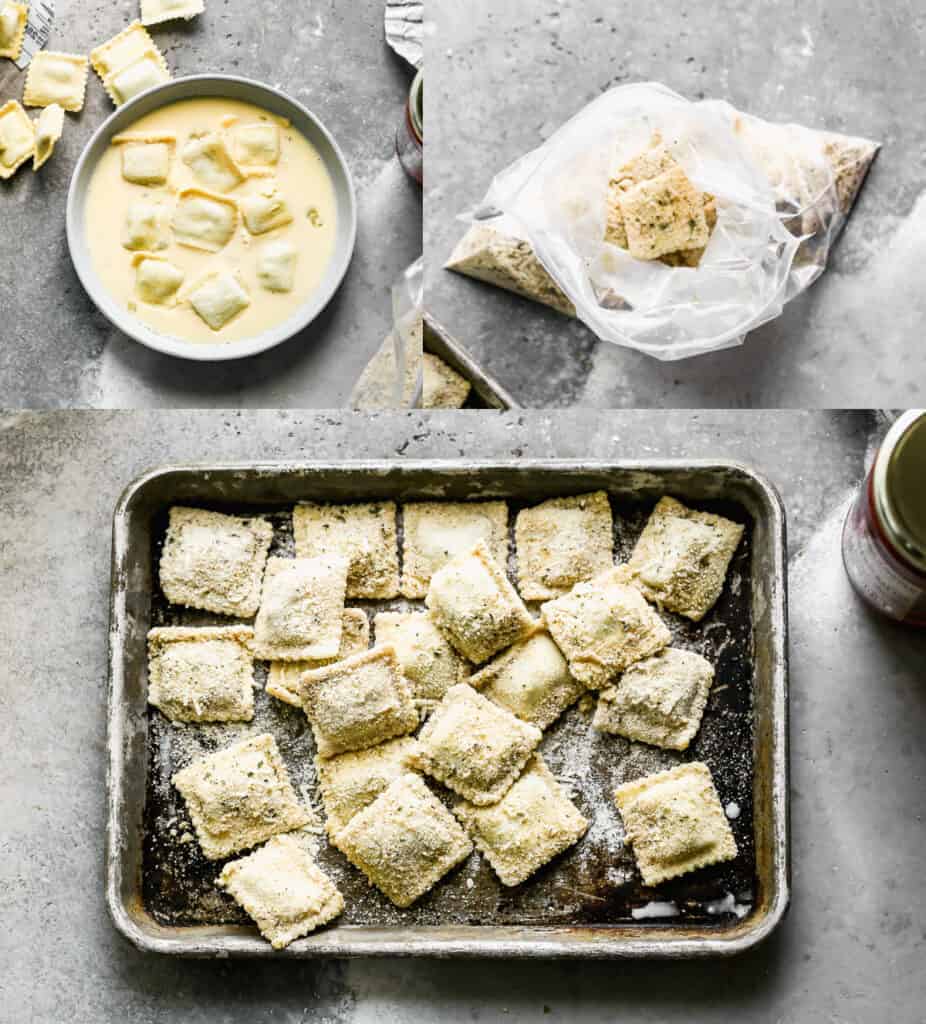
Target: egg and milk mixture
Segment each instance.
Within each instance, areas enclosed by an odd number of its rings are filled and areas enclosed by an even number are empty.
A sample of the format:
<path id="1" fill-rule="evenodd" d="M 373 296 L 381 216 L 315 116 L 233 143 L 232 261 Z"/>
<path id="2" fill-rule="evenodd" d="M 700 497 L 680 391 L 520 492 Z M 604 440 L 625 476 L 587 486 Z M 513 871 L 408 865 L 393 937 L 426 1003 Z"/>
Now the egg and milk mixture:
<path id="1" fill-rule="evenodd" d="M 333 185 L 320 155 L 308 140 L 284 119 L 245 102 L 220 97 L 173 102 L 143 117 L 115 137 L 93 172 L 86 197 L 85 220 L 89 247 L 95 271 L 115 301 L 159 334 L 192 342 L 230 342 L 253 337 L 289 318 L 321 283 L 335 247 L 336 205 Z"/>

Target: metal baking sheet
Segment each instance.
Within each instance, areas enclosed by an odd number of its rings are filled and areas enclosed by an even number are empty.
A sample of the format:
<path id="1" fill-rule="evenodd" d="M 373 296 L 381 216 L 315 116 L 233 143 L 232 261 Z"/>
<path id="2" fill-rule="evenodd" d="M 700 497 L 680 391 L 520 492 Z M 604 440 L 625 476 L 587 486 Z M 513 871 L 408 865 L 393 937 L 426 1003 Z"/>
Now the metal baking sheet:
<path id="1" fill-rule="evenodd" d="M 493 409 L 504 410 L 520 408 L 518 404 L 502 385 L 479 366 L 458 340 L 453 337 L 447 329 L 426 312 L 424 319 L 423 350 L 438 356 L 471 383 L 472 389 L 463 409 Z"/>
<path id="2" fill-rule="evenodd" d="M 789 902 L 786 596 L 783 508 L 773 488 L 747 467 L 725 462 L 573 463 L 523 460 L 508 462 L 413 462 L 170 467 L 152 472 L 129 486 L 114 513 L 106 895 L 115 926 L 141 949 L 190 956 L 430 955 L 435 956 L 681 957 L 733 954 L 755 945 L 779 923 Z M 540 750 L 592 824 L 585 838 L 519 887 L 502 887 L 482 857 L 474 855 L 409 910 L 397 910 L 320 836 L 318 858 L 345 894 L 347 909 L 338 923 L 275 953 L 258 935 L 235 904 L 212 884 L 222 864 L 206 861 L 191 838 L 183 803 L 168 782 L 171 774 L 191 759 L 256 731 L 273 731 L 296 786 L 314 803 L 313 737 L 303 714 L 256 691 L 255 722 L 236 725 L 172 725 L 146 705 L 146 632 L 152 625 L 214 623 L 218 617 L 168 605 L 157 585 L 156 566 L 170 504 L 189 503 L 228 512 L 266 514 L 274 524 L 274 551 L 293 551 L 289 509 L 296 500 L 509 499 L 512 523 L 519 507 L 550 497 L 602 488 L 612 496 L 617 560 L 627 558 L 653 504 L 664 492 L 747 524 L 720 602 L 700 625 L 665 613 L 675 639 L 716 662 L 717 678 L 700 733 L 685 754 L 661 751 L 591 730 L 589 709 L 575 706 L 546 734 Z M 740 853 L 736 859 L 648 890 L 636 871 L 609 793 L 621 782 L 693 758 L 707 761 L 729 810 Z M 409 602 L 356 602 L 370 613 Z"/>

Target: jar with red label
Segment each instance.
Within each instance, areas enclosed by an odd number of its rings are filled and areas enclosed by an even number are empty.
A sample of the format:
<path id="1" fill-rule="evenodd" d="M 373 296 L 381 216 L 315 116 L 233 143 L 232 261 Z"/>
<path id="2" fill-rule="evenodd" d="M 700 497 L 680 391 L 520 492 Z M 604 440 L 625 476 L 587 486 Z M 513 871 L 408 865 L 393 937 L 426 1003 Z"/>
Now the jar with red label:
<path id="1" fill-rule="evenodd" d="M 870 606 L 889 618 L 926 629 L 926 410 L 912 410 L 900 416 L 886 435 L 865 481 L 849 511 L 844 525 L 842 549 L 845 568 L 853 587 Z"/>

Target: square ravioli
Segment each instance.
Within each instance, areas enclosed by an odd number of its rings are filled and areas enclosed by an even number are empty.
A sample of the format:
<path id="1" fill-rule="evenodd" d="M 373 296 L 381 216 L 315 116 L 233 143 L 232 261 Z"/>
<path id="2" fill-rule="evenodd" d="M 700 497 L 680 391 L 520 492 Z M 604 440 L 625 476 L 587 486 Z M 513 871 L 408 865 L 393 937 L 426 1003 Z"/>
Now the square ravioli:
<path id="1" fill-rule="evenodd" d="M 87 57 L 80 55 L 39 50 L 29 64 L 24 89 L 23 102 L 25 106 L 42 107 L 55 103 L 67 111 L 78 112 L 83 108 L 88 67 Z"/>
<path id="2" fill-rule="evenodd" d="M 443 408 L 458 409 L 463 407 L 471 391 L 471 382 L 434 354 L 425 352 L 422 358 L 423 388 L 422 395 L 422 408 Z"/>
<path id="3" fill-rule="evenodd" d="M 634 259 L 653 260 L 669 253 L 705 247 L 709 240 L 709 232 L 705 215 L 703 194 L 696 188 L 680 166 L 676 166 L 652 178 L 631 186 L 621 193 L 618 202 L 627 238 L 628 250 Z"/>
<path id="4" fill-rule="evenodd" d="M 149 26 L 177 19 L 189 20 L 205 11 L 204 0 L 141 0 L 141 21 L 143 25 Z"/>
<path id="5" fill-rule="evenodd" d="M 260 235 L 293 222 L 293 213 L 284 196 L 274 186 L 267 186 L 256 193 L 244 196 L 238 201 L 245 227 L 251 235 Z"/>
<path id="6" fill-rule="evenodd" d="M 415 699 L 421 703 L 435 702 L 442 699 L 450 687 L 464 681 L 469 673 L 468 663 L 456 652 L 438 628 L 427 612 L 382 612 L 375 616 L 374 623 L 376 643 L 394 645 L 402 672 L 413 688 Z"/>
<path id="7" fill-rule="evenodd" d="M 627 582 L 630 578 L 625 566 L 618 566 L 575 586 L 567 595 L 542 604 L 542 617 L 554 640 L 566 656 L 572 675 L 592 688 L 601 689 L 630 665 L 668 646 L 671 640 L 670 630 L 642 597 L 639 591 Z"/>
<path id="8" fill-rule="evenodd" d="M 195 508 L 173 506 L 169 513 L 169 524 L 159 566 L 160 588 L 171 603 L 244 618 L 252 617 L 259 607 L 262 578 L 273 533 L 270 523 L 261 518 L 243 518 Z"/>
<path id="9" fill-rule="evenodd" d="M 343 897 L 334 884 L 318 867 L 308 852 L 293 835 L 279 835 L 258 850 L 225 866 L 217 880 L 217 885 L 226 890 L 256 923 L 261 934 L 277 949 L 283 949 L 296 939 L 306 935 L 338 916 L 344 909 Z"/>
<path id="10" fill-rule="evenodd" d="M 90 61 L 95 71 L 104 83 L 108 77 L 130 65 L 150 51 L 156 49 L 154 41 L 142 24 L 138 21 L 134 21 L 115 36 L 96 47 L 90 53 Z"/>
<path id="11" fill-rule="evenodd" d="M 144 252 L 137 252 L 133 257 L 133 265 L 136 271 L 135 290 L 140 300 L 149 304 L 174 305 L 177 294 L 185 278 L 184 271 L 162 256 Z"/>
<path id="12" fill-rule="evenodd" d="M 707 765 L 700 762 L 693 762 L 622 785 L 615 791 L 614 798 L 623 821 L 626 840 L 632 846 L 644 883 L 650 887 L 700 868 L 736 858 L 738 852 L 734 837 Z"/>
<path id="13" fill-rule="evenodd" d="M 327 552 L 340 554 L 349 560 L 347 594 L 348 598 L 392 598 L 398 595 L 398 555 L 396 529 L 396 507 L 393 501 L 353 504 L 331 504 L 300 502 L 293 510 L 293 529 L 296 552 L 299 557 L 310 557 Z"/>
<path id="14" fill-rule="evenodd" d="M 330 837 L 335 836 L 358 813 L 374 801 L 396 779 L 414 769 L 419 749 L 417 740 L 408 735 L 363 750 L 344 753 L 328 759 L 317 757 L 315 766 L 326 817 L 326 829 Z"/>
<path id="15" fill-rule="evenodd" d="M 651 602 L 698 622 L 713 607 L 722 591 L 730 562 L 744 532 L 743 526 L 721 516 L 688 508 L 673 498 L 665 496 L 657 503 L 627 563 L 635 584 Z"/>
<path id="16" fill-rule="evenodd" d="M 190 305 L 206 324 L 214 331 L 218 331 L 250 305 L 250 298 L 235 272 L 230 270 L 217 270 L 206 274 L 195 283 L 189 294 Z"/>
<path id="17" fill-rule="evenodd" d="M 35 152 L 35 128 L 32 121 L 18 102 L 14 100 L 10 100 L 0 106 L 0 179 L 10 178 Z"/>
<path id="18" fill-rule="evenodd" d="M 258 167 L 265 168 L 277 164 L 280 156 L 280 129 L 278 125 L 268 122 L 254 122 L 236 125 L 232 129 L 232 143 L 235 160 L 239 165 L 247 168 Z"/>
<path id="19" fill-rule="evenodd" d="M 35 123 L 36 138 L 33 159 L 33 171 L 39 170 L 50 157 L 63 132 L 65 113 L 63 108 L 54 102 L 43 109 Z"/>
<path id="20" fill-rule="evenodd" d="M 420 776 L 410 773 L 399 777 L 371 804 L 354 816 L 333 840 L 335 847 L 399 908 L 408 907 L 434 886 L 438 881 L 472 852 L 472 844 L 455 818 L 431 792 Z"/>
<path id="21" fill-rule="evenodd" d="M 214 132 L 190 138 L 183 147 L 180 153 L 181 161 L 188 166 L 195 179 L 205 188 L 214 192 L 224 193 L 230 191 L 243 182 L 245 177 L 232 158 L 221 133 Z"/>
<path id="22" fill-rule="evenodd" d="M 542 738 L 541 730 L 519 719 L 466 684 L 459 684 L 451 688 L 425 724 L 419 735 L 422 769 L 473 804 L 483 806 L 498 802 L 516 780 Z"/>
<path id="23" fill-rule="evenodd" d="M 267 563 L 259 609 L 255 621 L 255 652 L 258 657 L 270 660 L 298 661 L 336 657 L 340 649 L 347 573 L 347 560 L 338 556 L 321 556 L 314 558 L 270 558 Z"/>
<path id="24" fill-rule="evenodd" d="M 576 583 L 586 580 L 611 567 L 613 563 L 613 527 L 610 503 L 606 492 L 599 492 L 549 500 L 518 513 L 515 528 L 519 591 L 525 600 L 547 600 L 562 595 Z"/>
<path id="25" fill-rule="evenodd" d="M 589 824 L 553 777 L 540 755 L 535 755 L 525 771 L 498 803 L 487 807 L 477 807 L 465 801 L 456 804 L 454 811 L 503 884 L 508 887 L 519 885 L 555 857 L 577 842 L 585 833 Z"/>
<path id="26" fill-rule="evenodd" d="M 19 58 L 28 20 L 28 4 L 7 2 L 0 5 L 0 57 L 5 57 L 14 61 Z"/>
<path id="27" fill-rule="evenodd" d="M 158 627 L 148 632 L 148 702 L 173 721 L 202 722 L 250 721 L 254 713 L 253 690 L 254 684 L 251 645 L 254 630 L 245 626 L 222 627 Z"/>
<path id="28" fill-rule="evenodd" d="M 485 541 L 496 560 L 504 567 L 508 558 L 508 507 L 505 501 L 486 501 L 482 502 L 419 502 L 406 504 L 403 508 L 404 528 L 402 594 L 410 598 L 425 597 L 433 574 L 453 558 L 470 550 L 480 540 Z"/>
<path id="29" fill-rule="evenodd" d="M 144 91 L 170 79 L 170 74 L 166 61 L 144 26 L 136 20 L 115 36 L 91 51 L 90 60 L 112 101 L 118 106 Z"/>
<path id="30" fill-rule="evenodd" d="M 129 251 L 151 253 L 167 248 L 169 244 L 169 236 L 167 212 L 162 204 L 147 198 L 138 198 L 130 201 L 127 210 L 122 235 L 122 246 Z"/>
<path id="31" fill-rule="evenodd" d="M 257 251 L 256 268 L 258 281 L 264 290 L 283 293 L 292 291 L 295 281 L 295 270 L 298 260 L 298 251 L 291 242 L 283 238 L 275 238 L 260 246 Z"/>
<path id="32" fill-rule="evenodd" d="M 458 652 L 475 664 L 483 663 L 494 654 L 530 633 L 536 624 L 501 567 L 496 563 L 484 542 L 479 542 L 471 551 L 453 559 L 434 574 L 425 600 L 435 622 Z"/>
<path id="33" fill-rule="evenodd" d="M 668 648 L 658 654 L 630 666 L 614 685 L 601 692 L 593 721 L 595 729 L 667 749 L 686 750 L 699 728 L 714 676 L 713 666 L 697 653 L 675 648 Z"/>
<path id="34" fill-rule="evenodd" d="M 297 799 L 274 738 L 269 734 L 261 734 L 240 741 L 195 761 L 175 774 L 171 780 L 184 799 L 204 856 L 212 861 L 256 845 L 277 834 L 294 830 L 308 823 L 311 817 Z"/>
<path id="35" fill-rule="evenodd" d="M 542 730 L 547 728 L 588 689 L 586 685 L 573 677 L 569 670 L 567 661 L 547 632 L 539 630 L 511 647 L 470 678 L 470 684 L 490 699 L 514 714 L 523 721 L 529 722 Z"/>
<path id="36" fill-rule="evenodd" d="M 605 240 L 627 250 L 628 242 L 620 202 L 623 195 L 630 187 L 644 180 L 651 179 L 675 167 L 679 166 L 663 144 L 659 134 L 655 133 L 651 140 L 649 147 L 636 155 L 619 168 L 609 182 L 606 203 L 607 217 Z"/>
<path id="37" fill-rule="evenodd" d="M 331 658 L 299 661 L 273 661 L 270 665 L 266 690 L 268 694 L 284 702 L 301 709 L 303 705 L 301 679 L 304 672 L 344 659 L 367 650 L 369 643 L 369 622 L 365 612 L 361 609 L 351 608 L 345 610 L 343 614 L 340 646 L 337 655 Z"/>
<path id="38" fill-rule="evenodd" d="M 312 727 L 319 756 L 326 757 L 374 746 L 388 739 L 412 732 L 418 726 L 419 718 L 409 685 L 402 675 L 394 647 L 383 645 L 328 666 L 306 672 L 302 677 L 303 707 Z"/>
<path id="39" fill-rule="evenodd" d="M 238 227 L 238 208 L 235 202 L 220 194 L 197 188 L 185 188 L 177 193 L 177 203 L 173 213 L 171 224 L 176 239 L 181 245 L 210 252 L 218 252 L 228 244 Z"/>
<path id="40" fill-rule="evenodd" d="M 112 143 L 120 146 L 122 178 L 129 183 L 147 186 L 156 186 L 166 184 L 170 167 L 171 151 L 176 139 L 169 136 L 158 138 L 124 134 L 113 138 Z"/>
<path id="41" fill-rule="evenodd" d="M 170 80 L 170 74 L 162 56 L 156 48 L 153 48 L 137 60 L 104 81 L 104 85 L 116 106 L 120 106 L 141 93 Z"/>

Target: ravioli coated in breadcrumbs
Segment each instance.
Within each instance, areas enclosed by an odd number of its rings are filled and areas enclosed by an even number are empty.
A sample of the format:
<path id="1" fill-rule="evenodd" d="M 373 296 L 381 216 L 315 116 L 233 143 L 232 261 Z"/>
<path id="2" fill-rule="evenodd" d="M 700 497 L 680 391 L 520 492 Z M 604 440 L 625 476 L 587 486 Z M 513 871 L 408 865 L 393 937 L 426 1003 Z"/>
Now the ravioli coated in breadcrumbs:
<path id="1" fill-rule="evenodd" d="M 579 680 L 594 689 L 601 689 L 630 665 L 666 647 L 672 641 L 669 629 L 630 582 L 631 576 L 626 566 L 617 566 L 589 580 L 578 584 L 567 594 L 541 605 L 542 617 L 551 635 L 568 660 L 571 673 Z"/>
<path id="2" fill-rule="evenodd" d="M 451 688 L 425 724 L 419 735 L 420 761 L 423 770 L 472 803 L 481 806 L 497 802 L 515 781 L 543 737 L 540 729 L 519 719 L 504 708 L 490 701 L 465 683 Z"/>
<path id="3" fill-rule="evenodd" d="M 614 684 L 601 692 L 592 725 L 600 731 L 620 735 L 630 739 L 669 749 L 686 750 L 699 729 L 714 677 L 714 670 L 710 662 L 694 652 L 670 647 L 629 667 Z"/>
<path id="4" fill-rule="evenodd" d="M 697 190 L 679 165 L 657 176 L 634 185 L 622 193 L 618 201 L 627 237 L 628 250 L 635 259 L 652 260 L 669 253 L 706 247 L 709 237 L 702 193 Z"/>
<path id="5" fill-rule="evenodd" d="M 292 942 L 329 922 L 344 910 L 344 900 L 334 883 L 321 871 L 305 848 L 291 835 L 281 835 L 273 838 L 258 850 L 225 866 L 215 884 L 225 889 L 256 923 L 262 935 L 277 949 L 283 949 Z"/>
<path id="6" fill-rule="evenodd" d="M 743 535 L 744 526 L 718 515 L 694 510 L 665 495 L 656 505 L 635 547 L 627 566 L 635 584 L 647 598 L 658 606 L 685 616 L 699 622 L 713 606 L 722 592 L 729 565 Z"/>
<path id="7" fill-rule="evenodd" d="M 469 679 L 469 683 L 492 701 L 505 708 L 522 720 L 532 724 L 543 730 L 547 728 L 588 689 L 571 674 L 565 657 L 546 631 L 539 629 L 527 638 L 510 647 Z"/>
<path id="8" fill-rule="evenodd" d="M 148 702 L 173 721 L 196 722 L 250 721 L 254 714 L 253 689 L 254 685 L 252 645 L 253 628 L 245 626 L 219 627 L 158 627 L 148 631 Z"/>
<path id="9" fill-rule="evenodd" d="M 659 133 L 655 133 L 649 147 L 638 154 L 619 168 L 609 182 L 606 203 L 607 214 L 606 223 L 605 240 L 627 250 L 628 242 L 620 201 L 625 191 L 641 181 L 650 179 L 674 167 L 677 163 L 663 143 Z"/>
<path id="10" fill-rule="evenodd" d="M 270 660 L 297 661 L 332 658 L 338 655 L 341 643 L 348 561 L 339 555 L 326 555 L 313 558 L 272 558 L 268 560 L 261 596 L 260 606 L 255 621 L 254 649 L 258 657 Z"/>
<path id="11" fill-rule="evenodd" d="M 323 554 L 339 554 L 348 559 L 347 598 L 386 599 L 396 597 L 399 591 L 399 577 L 395 502 L 381 502 L 346 504 L 328 504 L 301 502 L 293 509 L 293 529 L 296 552 L 299 557 L 313 557 Z"/>
<path id="12" fill-rule="evenodd" d="M 311 817 L 297 799 L 274 737 L 269 734 L 261 734 L 238 742 L 199 759 L 174 774 L 171 781 L 183 797 L 203 853 L 210 860 L 220 859 L 258 844 L 276 834 L 291 831 L 309 823 Z"/>
<path id="13" fill-rule="evenodd" d="M 191 507 L 175 506 L 169 510 L 169 524 L 159 565 L 160 588 L 171 603 L 244 618 L 255 615 L 259 606 L 262 580 L 273 533 L 271 523 L 259 517 L 244 518 Z"/>
<path id="14" fill-rule="evenodd" d="M 375 642 L 394 645 L 403 674 L 412 686 L 416 701 L 427 704 L 441 700 L 450 687 L 466 680 L 470 671 L 469 663 L 453 649 L 428 612 L 381 612 L 374 617 Z"/>
<path id="15" fill-rule="evenodd" d="M 315 757 L 315 767 L 326 818 L 326 829 L 329 837 L 333 837 L 358 813 L 370 804 L 396 779 L 414 769 L 420 752 L 417 740 L 410 736 L 402 736 L 362 750 L 343 753 L 330 758 Z"/>
<path id="16" fill-rule="evenodd" d="M 343 614 L 340 646 L 337 655 L 332 658 L 297 661 L 271 661 L 265 690 L 270 696 L 301 709 L 303 705 L 302 686 L 301 679 L 305 672 L 326 666 L 367 650 L 369 646 L 369 622 L 365 612 L 357 608 L 346 608 Z"/>
<path id="17" fill-rule="evenodd" d="M 484 501 L 480 502 L 416 502 L 403 505 L 404 537 L 401 593 L 408 598 L 421 598 L 426 595 L 432 576 L 450 560 L 472 549 L 477 542 L 484 541 L 499 565 L 506 566 L 508 556 L 508 507 L 506 501 Z"/>
<path id="18" fill-rule="evenodd" d="M 493 558 L 484 542 L 479 542 L 472 550 L 451 560 L 432 577 L 425 602 L 436 624 L 457 651 L 473 664 L 480 664 L 505 647 L 528 635 L 537 625 L 502 568 Z"/>
<path id="19" fill-rule="evenodd" d="M 697 207 L 703 207 L 708 237 L 717 223 L 717 210 L 715 198 L 709 194 L 688 190 L 677 172 L 684 174 L 682 167 L 664 144 L 660 133 L 655 132 L 649 146 L 624 164 L 609 181 L 606 199 L 606 216 L 605 241 L 626 250 L 630 248 L 623 206 L 628 195 L 642 182 L 667 181 L 666 175 L 671 175 L 676 184 L 683 183 L 682 193 L 672 199 L 673 218 L 679 209 L 679 197 L 683 192 L 690 199 L 697 219 Z M 704 253 L 706 244 L 690 245 L 687 239 L 681 248 L 660 253 L 657 258 L 667 265 L 677 267 L 697 267 Z M 640 254 L 639 250 L 630 254 L 641 259 L 654 258 Z"/>
<path id="20" fill-rule="evenodd" d="M 481 808 L 463 800 L 454 806 L 454 812 L 467 829 L 477 847 L 486 857 L 502 884 L 509 887 L 521 884 L 548 862 L 577 842 L 586 832 L 589 824 L 556 781 L 539 754 L 533 757 L 523 773 L 497 804 Z"/>
<path id="21" fill-rule="evenodd" d="M 371 804 L 354 816 L 345 828 L 336 834 L 332 842 L 358 869 L 398 907 L 408 907 L 428 891 L 455 866 L 467 858 L 474 847 L 456 819 L 431 792 L 420 776 L 408 772 L 397 779 Z"/>
<path id="22" fill-rule="evenodd" d="M 590 578 L 607 569 L 613 564 L 613 519 L 609 500 L 605 491 L 548 500 L 518 513 L 515 528 L 519 591 L 524 600 L 548 600 L 567 592 L 576 583 Z"/>
<path id="23" fill-rule="evenodd" d="M 388 739 L 411 732 L 418 726 L 419 718 L 409 684 L 402 674 L 394 646 L 381 645 L 362 653 L 324 667 L 304 673 L 302 679 L 303 709 L 311 724 L 319 756 L 325 757 L 374 746 Z"/>
<path id="24" fill-rule="evenodd" d="M 422 365 L 423 386 L 422 391 L 422 408 L 437 408 L 458 409 L 463 407 L 470 393 L 472 385 L 469 381 L 437 356 L 431 353 L 424 353 Z"/>
<path id="25" fill-rule="evenodd" d="M 633 848 L 638 868 L 646 885 L 656 885 L 694 870 L 736 858 L 738 851 L 734 837 L 707 765 L 700 762 L 693 762 L 619 786 L 613 795 L 624 824 L 626 840 Z"/>

